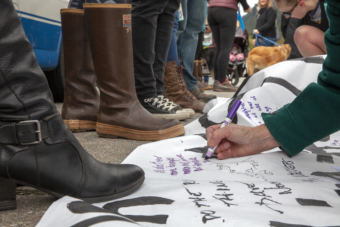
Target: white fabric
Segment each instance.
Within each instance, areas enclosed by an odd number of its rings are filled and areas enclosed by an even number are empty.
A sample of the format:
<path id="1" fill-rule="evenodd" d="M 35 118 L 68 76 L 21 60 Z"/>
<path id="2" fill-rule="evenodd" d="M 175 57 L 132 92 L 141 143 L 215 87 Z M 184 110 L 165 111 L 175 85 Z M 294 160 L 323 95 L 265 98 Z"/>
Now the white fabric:
<path id="1" fill-rule="evenodd" d="M 126 197 L 112 201 L 91 205 L 70 197 L 65 197 L 52 204 L 37 226 L 89 226 L 89 222 L 95 226 L 168 226 L 172 227 L 191 226 L 272 226 L 283 227 L 303 225 L 310 226 L 340 226 L 340 175 L 340 141 L 340 131 L 310 146 L 292 159 L 278 149 L 274 151 L 252 156 L 223 160 L 212 159 L 204 160 L 201 155 L 206 151 L 205 128 L 202 118 L 186 126 L 186 136 L 145 144 L 135 149 L 123 162 L 141 166 L 146 174 L 146 180 L 138 191 Z M 259 72 L 251 78 L 238 94 L 244 105 L 238 110 L 237 124 L 254 126 L 263 123 L 260 112 L 272 112 L 294 99 L 296 91 L 300 91 L 311 82 L 315 82 L 322 65 L 318 63 L 308 63 L 300 61 L 287 61 L 273 66 Z M 218 99 L 216 105 L 209 111 L 207 120 L 217 123 L 222 121 L 226 115 L 230 99 Z M 124 220 L 108 220 L 116 216 Z M 90 212 L 80 213 L 81 210 Z M 124 203 L 119 205 L 117 201 Z"/>

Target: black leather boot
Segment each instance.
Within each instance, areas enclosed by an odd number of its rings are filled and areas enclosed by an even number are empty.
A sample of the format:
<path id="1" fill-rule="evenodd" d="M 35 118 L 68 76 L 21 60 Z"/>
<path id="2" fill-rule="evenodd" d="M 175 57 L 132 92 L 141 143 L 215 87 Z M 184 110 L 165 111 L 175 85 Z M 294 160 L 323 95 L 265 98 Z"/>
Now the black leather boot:
<path id="1" fill-rule="evenodd" d="M 139 188 L 144 180 L 144 173 L 142 169 L 134 165 L 117 165 L 100 163 L 87 153 L 81 146 L 73 135 L 65 126 L 54 104 L 43 73 L 37 64 L 31 46 L 26 38 L 16 13 L 10 0 L 0 0 L 0 7 L 0 195 L 0 209 L 15 208 L 15 200 L 13 182 L 29 185 L 58 197 L 67 195 L 93 202 L 98 202 L 118 198 L 129 194 Z"/>

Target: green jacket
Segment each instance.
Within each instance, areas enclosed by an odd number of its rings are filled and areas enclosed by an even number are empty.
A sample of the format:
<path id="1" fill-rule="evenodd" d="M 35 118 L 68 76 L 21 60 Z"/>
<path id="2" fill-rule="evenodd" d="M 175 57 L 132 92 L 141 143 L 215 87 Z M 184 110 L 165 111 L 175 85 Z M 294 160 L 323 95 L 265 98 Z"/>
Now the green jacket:
<path id="1" fill-rule="evenodd" d="M 286 105 L 280 109 L 274 114 L 262 114 L 265 124 L 273 136 L 285 151 L 289 155 L 293 156 L 301 151 L 306 147 L 314 142 L 319 140 L 339 130 L 340 128 L 340 0 L 327 0 L 327 5 L 326 10 L 329 20 L 329 28 L 325 33 L 325 42 L 327 49 L 327 56 L 323 64 L 323 69 L 318 76 L 318 83 L 313 83 L 306 87 L 292 103 Z"/>

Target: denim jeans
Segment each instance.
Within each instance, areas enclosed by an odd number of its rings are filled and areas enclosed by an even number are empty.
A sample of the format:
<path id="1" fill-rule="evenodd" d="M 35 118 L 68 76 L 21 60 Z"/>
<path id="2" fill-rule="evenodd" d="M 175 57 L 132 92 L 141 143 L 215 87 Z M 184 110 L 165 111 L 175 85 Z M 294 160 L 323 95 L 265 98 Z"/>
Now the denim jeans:
<path id="1" fill-rule="evenodd" d="M 132 34 L 133 44 L 134 66 L 135 82 L 137 95 L 140 100 L 149 97 L 153 97 L 164 93 L 164 84 L 163 82 L 164 70 L 169 48 L 174 19 L 174 15 L 179 6 L 179 0 L 132 0 Z"/>
<path id="2" fill-rule="evenodd" d="M 196 87 L 197 83 L 197 79 L 193 74 L 193 68 L 198 39 L 198 35 L 202 30 L 206 17 L 207 0 L 181 0 L 183 13 L 184 17 L 184 21 L 181 22 L 179 27 L 177 45 L 178 43 L 178 50 L 179 58 L 182 60 L 184 69 L 183 70 L 184 79 L 186 83 L 187 88 L 192 91 Z"/>
<path id="3" fill-rule="evenodd" d="M 177 35 L 179 19 L 179 14 L 177 10 L 175 14 L 175 19 L 172 31 L 172 33 L 170 45 L 168 53 L 167 62 L 174 61 L 176 61 L 178 66 L 180 66 L 180 63 L 178 55 L 177 40 Z"/>

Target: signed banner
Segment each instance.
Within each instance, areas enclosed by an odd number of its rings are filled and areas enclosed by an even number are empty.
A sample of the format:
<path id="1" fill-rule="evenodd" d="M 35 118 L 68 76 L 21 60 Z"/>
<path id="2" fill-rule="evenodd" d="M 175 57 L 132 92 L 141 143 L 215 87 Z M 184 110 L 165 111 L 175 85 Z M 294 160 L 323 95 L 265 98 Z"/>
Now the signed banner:
<path id="1" fill-rule="evenodd" d="M 145 182 L 139 190 L 127 197 L 102 203 L 92 204 L 69 197 L 62 198 L 52 204 L 38 224 L 40 226 L 163 226 L 172 227 L 191 226 L 195 227 L 202 226 L 263 226 L 286 227 L 309 226 L 340 226 L 340 131 L 311 145 L 298 155 L 291 158 L 278 149 L 252 156 L 223 160 L 212 159 L 206 160 L 202 156 L 207 150 L 207 143 L 204 129 L 223 120 L 234 99 L 216 99 L 213 108 L 199 119 L 186 126 L 186 136 L 160 141 L 139 146 L 123 161 L 141 166 L 145 170 L 146 176 Z M 272 112 L 291 101 L 311 82 L 315 82 L 323 61 L 322 57 L 301 60 L 287 61 L 268 68 L 257 73 L 241 88 L 237 95 L 243 102 L 234 123 L 254 126 L 262 123 L 261 112 Z"/>

